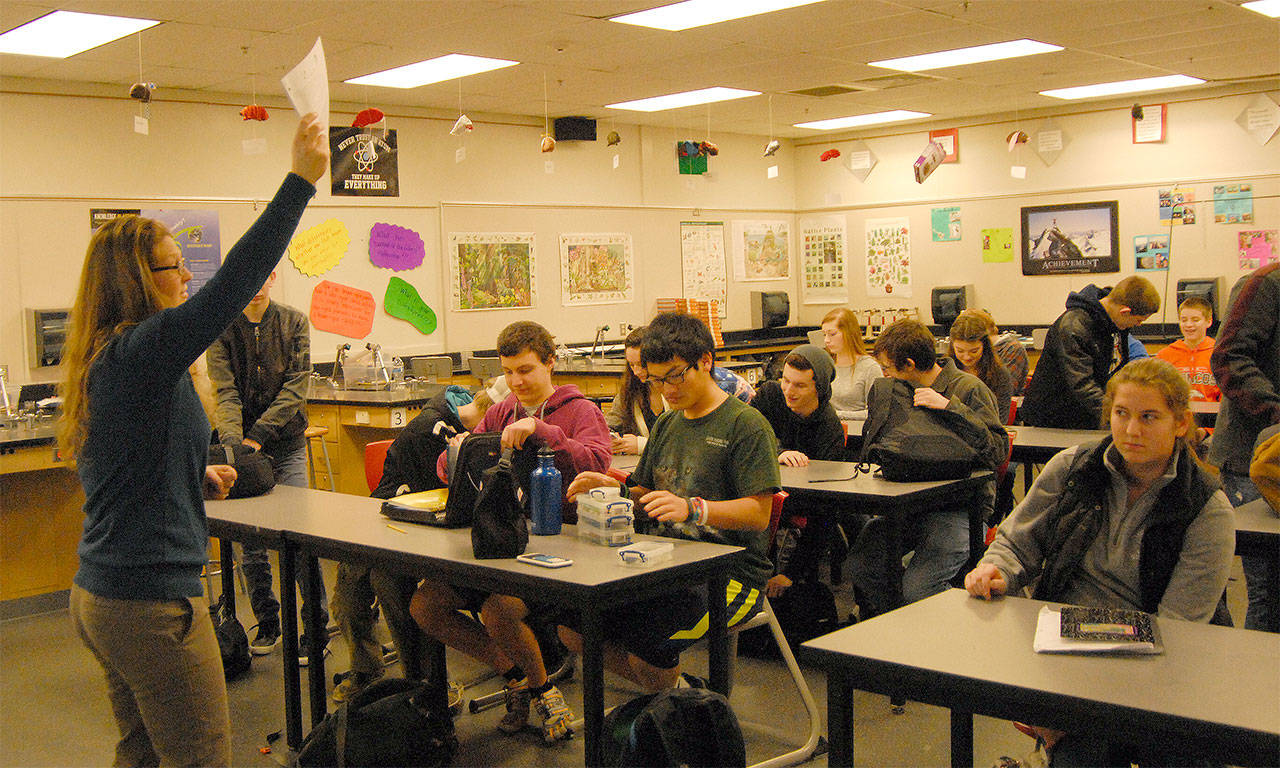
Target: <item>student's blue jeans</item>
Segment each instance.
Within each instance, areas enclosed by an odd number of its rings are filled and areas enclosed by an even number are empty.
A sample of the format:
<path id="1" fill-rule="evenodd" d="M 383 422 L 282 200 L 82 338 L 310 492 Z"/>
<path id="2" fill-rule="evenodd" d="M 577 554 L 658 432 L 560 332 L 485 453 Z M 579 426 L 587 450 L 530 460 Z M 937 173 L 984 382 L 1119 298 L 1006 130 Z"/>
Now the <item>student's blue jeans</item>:
<path id="1" fill-rule="evenodd" d="M 902 551 L 889 554 L 889 521 L 882 517 L 873 518 L 864 528 L 856 543 L 851 572 L 854 585 L 872 615 L 884 612 L 895 607 L 891 592 L 889 575 L 894 564 L 892 558 L 900 558 L 908 552 L 914 553 L 903 575 L 902 592 L 903 604 L 910 603 L 944 591 L 949 587 L 949 581 L 965 566 L 969 553 L 969 516 L 964 509 L 950 509 L 931 512 L 903 522 Z"/>
<path id="2" fill-rule="evenodd" d="M 1268 580 L 1268 555 L 1242 555 L 1242 564 L 1246 582 L 1248 604 L 1244 627 L 1248 629 L 1275 632 L 1280 632 L 1280 595 L 1272 594 Z M 1223 470 L 1221 476 L 1223 487 L 1232 505 L 1238 507 L 1262 497 L 1249 476 L 1236 474 Z"/>
<path id="3" fill-rule="evenodd" d="M 280 625 L 280 604 L 274 592 L 271 564 L 266 549 L 245 543 L 241 563 L 249 591 L 250 603 L 258 624 L 263 627 L 274 627 L 278 632 Z M 304 445 L 295 450 L 272 458 L 276 484 L 308 488 L 306 449 Z M 299 559 L 296 578 L 304 599 L 303 616 L 306 612 L 305 599 L 309 592 L 307 586 L 311 579 L 316 579 L 320 586 L 320 608 L 322 624 L 327 625 L 329 620 L 327 599 L 318 562 L 313 558 Z"/>

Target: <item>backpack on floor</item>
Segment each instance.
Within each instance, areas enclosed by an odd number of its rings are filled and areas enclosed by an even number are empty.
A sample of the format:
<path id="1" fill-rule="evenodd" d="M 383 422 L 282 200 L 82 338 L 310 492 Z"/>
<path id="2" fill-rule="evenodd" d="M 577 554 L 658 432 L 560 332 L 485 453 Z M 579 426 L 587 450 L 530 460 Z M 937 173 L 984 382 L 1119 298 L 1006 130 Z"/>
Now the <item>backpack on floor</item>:
<path id="1" fill-rule="evenodd" d="M 298 754 L 297 765 L 303 768 L 325 768 L 349 766 L 442 766 L 450 764 L 457 746 L 453 722 L 447 709 L 437 711 L 433 703 L 434 697 L 426 683 L 393 677 L 374 682 L 338 707 L 307 735 Z"/>
<path id="2" fill-rule="evenodd" d="M 233 615 L 223 600 L 219 600 L 210 610 L 215 634 L 223 664 L 224 676 L 227 681 L 235 679 L 248 672 L 251 666 L 251 656 L 247 634 L 237 617 Z"/>
<path id="3" fill-rule="evenodd" d="M 603 764 L 607 766 L 680 766 L 717 768 L 729 766 L 746 766 L 745 745 L 739 722 L 725 697 L 706 688 L 672 688 L 658 693 L 638 697 L 615 709 L 606 716 L 603 727 Z"/>
<path id="4" fill-rule="evenodd" d="M 777 598 L 771 598 L 769 603 L 793 651 L 803 642 L 834 631 L 842 627 L 833 593 L 826 583 L 816 580 L 797 581 Z M 738 637 L 739 653 L 757 658 L 781 658 L 769 626 L 760 626 L 741 632 Z"/>
<path id="5" fill-rule="evenodd" d="M 968 477 L 972 471 L 980 467 L 981 453 L 962 436 L 974 433 L 974 427 L 960 415 L 951 411 L 914 405 L 914 388 L 909 382 L 885 377 L 874 382 L 868 396 L 869 418 L 863 432 L 863 459 L 879 465 L 884 478 L 891 481 L 910 482 L 958 479 Z"/>

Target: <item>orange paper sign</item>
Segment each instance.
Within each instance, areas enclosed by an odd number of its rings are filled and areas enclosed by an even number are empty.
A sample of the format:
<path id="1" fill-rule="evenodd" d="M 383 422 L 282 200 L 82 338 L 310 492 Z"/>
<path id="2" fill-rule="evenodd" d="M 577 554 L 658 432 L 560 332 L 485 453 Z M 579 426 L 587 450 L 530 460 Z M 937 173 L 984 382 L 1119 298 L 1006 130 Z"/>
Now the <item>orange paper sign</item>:
<path id="1" fill-rule="evenodd" d="M 323 280 L 313 290 L 310 312 L 310 318 L 316 329 L 356 339 L 364 338 L 371 332 L 375 311 L 375 301 L 372 293 L 356 288 Z"/>

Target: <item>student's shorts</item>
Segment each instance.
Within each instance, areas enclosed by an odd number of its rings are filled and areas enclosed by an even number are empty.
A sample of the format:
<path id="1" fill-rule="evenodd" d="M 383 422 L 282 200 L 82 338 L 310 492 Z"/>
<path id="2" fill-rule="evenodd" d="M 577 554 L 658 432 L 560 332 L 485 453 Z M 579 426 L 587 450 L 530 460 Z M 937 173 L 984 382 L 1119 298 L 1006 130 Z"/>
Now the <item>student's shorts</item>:
<path id="1" fill-rule="evenodd" d="M 606 612 L 602 619 L 604 640 L 622 648 L 656 668 L 669 669 L 678 666 L 680 653 L 703 637 L 709 628 L 709 617 L 706 600 L 706 589 L 688 586 L 650 599 L 628 604 Z M 749 619 L 762 609 L 763 592 L 730 578 L 726 589 L 727 625 L 731 627 Z M 575 614 L 563 616 L 565 624 L 576 630 L 580 628 L 580 618 Z"/>

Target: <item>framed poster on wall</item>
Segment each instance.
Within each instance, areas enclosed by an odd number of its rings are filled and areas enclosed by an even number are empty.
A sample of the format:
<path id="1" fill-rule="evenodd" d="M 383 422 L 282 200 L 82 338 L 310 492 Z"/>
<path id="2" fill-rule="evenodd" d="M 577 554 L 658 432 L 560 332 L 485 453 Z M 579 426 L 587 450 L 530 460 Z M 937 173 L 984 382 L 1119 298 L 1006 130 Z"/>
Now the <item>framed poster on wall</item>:
<path id="1" fill-rule="evenodd" d="M 1024 275 L 1039 275 L 1073 273 L 1102 273 L 1119 271 L 1118 201 L 1091 202 L 1027 207 L 1021 208 L 1022 271 Z"/>

